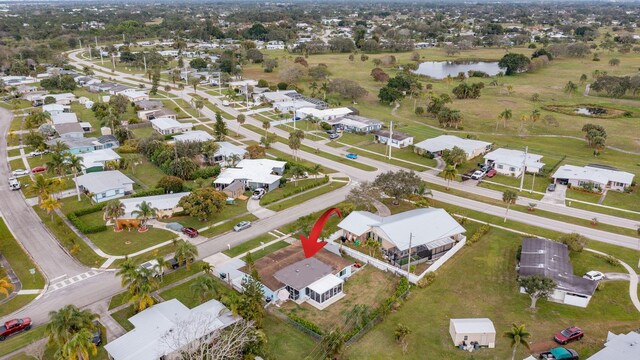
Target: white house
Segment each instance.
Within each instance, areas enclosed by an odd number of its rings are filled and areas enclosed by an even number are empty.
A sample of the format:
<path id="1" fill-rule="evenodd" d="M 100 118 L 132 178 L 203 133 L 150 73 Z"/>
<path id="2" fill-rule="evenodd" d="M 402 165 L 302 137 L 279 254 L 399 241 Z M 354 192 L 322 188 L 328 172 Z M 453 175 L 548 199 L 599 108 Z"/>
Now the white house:
<path id="1" fill-rule="evenodd" d="M 54 124 L 53 127 L 58 134 L 62 138 L 83 138 L 85 132 L 83 128 L 80 123 L 74 122 L 66 123 Z"/>
<path id="2" fill-rule="evenodd" d="M 263 188 L 267 191 L 273 190 L 279 187 L 281 176 L 283 174 L 286 162 L 267 159 L 244 159 L 237 164 L 236 167 L 224 169 L 219 176 L 215 179 L 214 183 L 219 189 L 223 189 L 236 181 L 244 183 L 245 188 L 255 189 L 256 188 Z"/>
<path id="3" fill-rule="evenodd" d="M 285 43 L 281 41 L 273 40 L 266 43 L 265 49 L 270 50 L 284 50 L 285 48 Z"/>
<path id="4" fill-rule="evenodd" d="M 406 266 L 410 251 L 412 255 L 412 264 L 430 261 L 434 260 L 442 256 L 458 242 L 462 240 L 466 231 L 459 223 L 444 210 L 435 208 L 423 208 L 408 211 L 384 217 L 365 211 L 355 211 L 351 213 L 338 224 L 339 228 L 343 230 L 343 238 L 347 241 L 357 242 L 363 244 L 367 239 L 372 238 L 379 242 L 384 256 L 388 261 L 396 266 Z"/>
<path id="5" fill-rule="evenodd" d="M 210 300 L 190 310 L 176 298 L 157 304 L 139 313 L 128 319 L 135 328 L 104 346 L 111 360 L 151 360 L 180 358 L 179 352 L 193 342 L 207 338 L 242 319 L 234 316 L 223 304 L 216 300 Z"/>
<path id="6" fill-rule="evenodd" d="M 341 129 L 348 132 L 361 133 L 369 133 L 373 131 L 380 130 L 383 124 L 382 122 L 374 119 L 367 118 L 362 116 L 352 114 L 328 120 L 325 121 L 335 128 Z"/>
<path id="7" fill-rule="evenodd" d="M 47 94 L 43 96 L 43 100 L 47 97 L 53 97 L 55 100 L 56 104 L 66 105 L 70 105 L 70 103 L 76 100 L 76 96 L 74 94 L 70 93 L 63 93 L 61 94 Z"/>
<path id="8" fill-rule="evenodd" d="M 51 115 L 50 122 L 51 120 L 51 124 L 55 125 L 73 123 L 78 123 L 78 119 L 76 114 L 74 113 L 68 112 L 64 112 L 62 113 L 58 113 L 54 115 Z"/>
<path id="9" fill-rule="evenodd" d="M 607 189 L 623 191 L 632 184 L 635 175 L 631 173 L 617 170 L 618 169 L 603 166 L 589 165 L 583 167 L 571 165 L 561 165 L 552 176 L 554 182 L 565 185 L 569 184 L 575 187 L 580 187 L 587 184 L 591 184 L 596 188 L 602 190 Z"/>
<path id="10" fill-rule="evenodd" d="M 518 275 L 521 277 L 540 275 L 554 280 L 557 285 L 549 299 L 551 301 L 586 308 L 597 287 L 598 282 L 589 280 L 573 274 L 573 269 L 570 260 L 568 247 L 561 243 L 550 240 L 538 238 L 524 238 L 522 241 L 522 247 L 520 259 L 518 266 Z M 519 290 L 524 294 L 524 288 Z"/>
<path id="11" fill-rule="evenodd" d="M 314 107 L 306 107 L 297 109 L 297 116 L 303 119 L 307 117 L 312 117 L 320 120 L 325 121 L 345 116 L 353 113 L 352 109 L 345 107 L 336 108 L 318 109 Z"/>
<path id="12" fill-rule="evenodd" d="M 232 162 L 231 160 L 234 156 L 239 159 L 242 160 L 248 152 L 246 150 L 238 146 L 232 144 L 228 142 L 218 142 L 219 147 L 218 151 L 214 155 L 214 163 L 219 164 L 225 166 L 232 166 Z"/>
<path id="13" fill-rule="evenodd" d="M 213 136 L 207 132 L 202 130 L 194 130 L 179 134 L 172 137 L 175 142 L 205 142 L 210 140 L 214 140 Z"/>
<path id="14" fill-rule="evenodd" d="M 167 135 L 181 133 L 190 131 L 193 127 L 193 123 L 182 123 L 174 119 L 168 118 L 157 118 L 150 121 L 154 130 L 163 135 Z"/>
<path id="15" fill-rule="evenodd" d="M 107 162 L 120 160 L 121 158 L 117 153 L 110 148 L 97 150 L 81 155 L 82 158 L 83 170 L 86 173 L 100 171 L 104 170 L 105 165 Z"/>
<path id="16" fill-rule="evenodd" d="M 485 164 L 492 166 L 498 173 L 511 176 L 518 177 L 524 172 L 535 173 L 539 173 L 541 169 L 545 164 L 539 161 L 544 156 L 530 153 L 526 153 L 526 160 L 524 151 L 500 148 L 488 153 L 484 156 Z"/>
<path id="17" fill-rule="evenodd" d="M 282 113 L 292 112 L 304 108 L 313 107 L 317 105 L 303 99 L 295 100 L 292 99 L 287 101 L 282 101 L 273 103 L 273 109 L 278 111 Z"/>
<path id="18" fill-rule="evenodd" d="M 156 209 L 157 209 L 156 218 L 168 218 L 172 216 L 174 212 L 182 211 L 183 209 L 178 206 L 179 202 L 183 197 L 188 196 L 191 192 L 182 192 L 180 193 L 176 193 L 139 197 L 134 197 L 122 199 L 120 201 L 124 206 L 125 213 L 118 219 L 135 219 L 138 217 L 134 213 L 142 202 L 146 202 Z"/>
<path id="19" fill-rule="evenodd" d="M 294 90 L 282 90 L 284 91 L 263 92 L 259 94 L 254 94 L 254 100 L 259 100 L 271 103 L 290 101 L 294 98 L 292 97 L 299 94 Z"/>
<path id="20" fill-rule="evenodd" d="M 471 342 L 475 342 L 484 347 L 495 348 L 496 332 L 494 325 L 490 319 L 486 318 L 466 318 L 464 319 L 450 319 L 450 325 L 449 332 L 455 346 L 459 346 L 465 344 L 469 346 Z"/>
<path id="21" fill-rule="evenodd" d="M 146 100 L 149 100 L 149 95 L 146 93 L 139 91 L 125 91 L 127 92 L 122 92 L 121 94 L 128 98 L 130 101 L 134 102 Z"/>
<path id="22" fill-rule="evenodd" d="M 133 192 L 133 187 L 134 181 L 130 179 L 119 171 L 115 170 L 116 171 L 94 172 L 79 176 L 75 180 L 81 190 L 92 195 L 92 200 L 97 203 L 107 201 L 125 196 L 125 195 Z"/>
<path id="23" fill-rule="evenodd" d="M 485 153 L 491 149 L 492 143 L 470 139 L 466 139 L 451 135 L 441 135 L 434 138 L 427 139 L 414 145 L 415 151 L 421 154 L 425 153 L 429 153 L 435 156 L 441 156 L 444 150 L 452 150 L 455 146 L 465 151 L 468 160 L 469 160 Z"/>
<path id="24" fill-rule="evenodd" d="M 388 130 L 378 130 L 371 133 L 374 135 L 374 141 L 397 148 L 403 148 L 413 144 L 413 137 L 404 133 L 395 131 L 392 133 Z"/>
<path id="25" fill-rule="evenodd" d="M 42 111 L 45 112 L 49 113 L 50 116 L 55 115 L 63 113 L 66 113 L 70 112 L 70 106 L 66 105 L 56 104 L 47 104 L 42 106 Z"/>
<path id="26" fill-rule="evenodd" d="M 636 331 L 631 331 L 626 334 L 616 334 L 608 332 L 606 341 L 604 344 L 604 348 L 587 359 L 588 360 L 611 360 L 634 359 L 640 359 L 640 333 Z"/>

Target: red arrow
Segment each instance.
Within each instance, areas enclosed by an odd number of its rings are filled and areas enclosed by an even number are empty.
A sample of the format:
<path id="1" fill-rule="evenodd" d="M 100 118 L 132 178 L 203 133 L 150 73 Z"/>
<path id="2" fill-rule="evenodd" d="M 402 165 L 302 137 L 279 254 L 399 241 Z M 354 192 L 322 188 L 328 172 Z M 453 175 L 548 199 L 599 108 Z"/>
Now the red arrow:
<path id="1" fill-rule="evenodd" d="M 330 208 L 323 213 L 318 219 L 313 226 L 308 238 L 301 234 L 300 233 L 300 237 L 304 252 L 306 258 L 310 258 L 314 255 L 328 243 L 324 241 L 317 242 L 319 238 L 324 226 L 332 214 L 335 213 L 340 217 L 342 217 L 338 208 Z"/>

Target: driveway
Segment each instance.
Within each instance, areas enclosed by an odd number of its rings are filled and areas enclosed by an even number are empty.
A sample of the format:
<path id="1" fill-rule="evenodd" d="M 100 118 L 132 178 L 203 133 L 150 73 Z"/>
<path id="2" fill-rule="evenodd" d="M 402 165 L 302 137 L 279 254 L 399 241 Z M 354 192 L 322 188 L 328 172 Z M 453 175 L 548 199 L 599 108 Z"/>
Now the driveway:
<path id="1" fill-rule="evenodd" d="M 565 203 L 567 187 L 568 186 L 557 184 L 555 191 L 551 192 L 547 191 L 544 196 L 541 200 L 541 202 L 562 206 L 566 206 Z"/>
<path id="2" fill-rule="evenodd" d="M 268 218 L 269 217 L 273 216 L 276 212 L 263 207 L 259 204 L 259 200 L 252 199 L 250 198 L 247 202 L 247 210 L 252 214 L 260 219 Z"/>

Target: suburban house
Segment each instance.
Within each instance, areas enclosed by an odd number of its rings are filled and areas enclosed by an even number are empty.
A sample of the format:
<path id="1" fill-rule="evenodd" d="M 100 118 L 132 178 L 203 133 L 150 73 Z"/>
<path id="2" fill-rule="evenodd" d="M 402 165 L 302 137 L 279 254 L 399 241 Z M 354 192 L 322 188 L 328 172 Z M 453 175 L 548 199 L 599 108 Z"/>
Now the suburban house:
<path id="1" fill-rule="evenodd" d="M 491 149 L 492 145 L 491 143 L 472 139 L 466 139 L 451 135 L 441 135 L 436 137 L 424 140 L 418 143 L 414 144 L 414 148 L 417 153 L 422 155 L 428 153 L 437 156 L 441 156 L 444 150 L 451 150 L 455 147 L 461 148 L 467 154 L 467 161 L 485 153 Z"/>
<path id="2" fill-rule="evenodd" d="M 318 109 L 314 107 L 305 107 L 297 110 L 297 116 L 303 119 L 308 117 L 312 117 L 320 120 L 325 121 L 348 115 L 353 113 L 353 110 L 347 107 L 333 108 L 322 109 Z"/>
<path id="3" fill-rule="evenodd" d="M 224 141 L 222 142 L 216 142 L 219 146 L 219 150 L 214 154 L 214 158 L 213 163 L 225 166 L 232 166 L 233 164 L 232 157 L 236 156 L 237 160 L 242 160 L 246 156 L 247 152 L 246 150 L 236 145 Z"/>
<path id="4" fill-rule="evenodd" d="M 158 118 L 164 118 L 177 119 L 177 114 L 172 110 L 165 108 L 155 108 L 151 109 L 141 110 L 137 112 L 137 117 L 141 120 L 145 121 L 149 121 Z"/>
<path id="5" fill-rule="evenodd" d="M 52 125 L 58 135 L 62 138 L 83 138 L 85 132 L 83 128 L 80 123 L 74 122 L 76 123 L 64 123 Z"/>
<path id="6" fill-rule="evenodd" d="M 49 94 L 43 95 L 43 100 L 47 97 L 52 97 L 55 99 L 55 103 L 57 104 L 64 105 L 70 105 L 71 102 L 76 100 L 76 96 L 72 93 L 62 93 L 60 94 Z"/>
<path id="7" fill-rule="evenodd" d="M 190 194 L 190 192 L 183 192 L 179 193 L 174 193 L 141 197 L 134 197 L 121 199 L 120 202 L 124 205 L 125 213 L 117 219 L 116 227 L 119 228 L 124 225 L 135 227 L 141 225 L 137 215 L 133 214 L 137 209 L 142 202 L 147 202 L 152 207 L 156 209 L 156 217 L 162 219 L 171 218 L 175 212 L 183 211 L 183 208 L 178 206 L 180 200 L 184 197 Z"/>
<path id="8" fill-rule="evenodd" d="M 91 123 L 87 122 L 81 122 L 79 123 L 85 133 L 90 132 L 92 131 L 92 127 Z"/>
<path id="9" fill-rule="evenodd" d="M 236 164 L 235 168 L 227 168 L 222 171 L 218 177 L 214 180 L 214 184 L 219 190 L 223 190 L 235 181 L 240 181 L 244 183 L 244 187 L 249 189 L 264 188 L 267 192 L 278 188 L 280 184 L 280 180 L 285 168 L 286 162 L 267 159 L 245 159 Z"/>
<path id="10" fill-rule="evenodd" d="M 258 85 L 258 81 L 256 80 L 249 79 L 245 80 L 242 80 L 232 81 L 227 84 L 230 88 L 235 90 L 241 88 L 246 88 L 249 86 L 254 86 L 254 87 Z"/>
<path id="11" fill-rule="evenodd" d="M 181 123 L 174 119 L 170 118 L 156 118 L 151 121 L 153 129 L 162 135 L 167 135 L 180 133 L 190 131 L 193 127 L 193 123 Z"/>
<path id="12" fill-rule="evenodd" d="M 306 258 L 300 243 L 296 243 L 274 252 L 255 261 L 255 267 L 260 277 L 265 297 L 274 301 L 291 300 L 299 304 L 306 302 L 318 309 L 322 310 L 345 296 L 343 289 L 344 281 L 352 275 L 351 269 L 353 262 L 325 249 L 321 249 L 312 258 Z M 238 270 L 244 273 L 243 277 L 232 279 L 232 284 L 237 288 L 241 287 L 242 282 L 249 274 L 249 270 L 246 266 Z"/>
<path id="13" fill-rule="evenodd" d="M 134 102 L 146 100 L 149 100 L 149 95 L 146 93 L 139 91 L 126 91 L 118 93 L 128 98 L 130 101 Z"/>
<path id="14" fill-rule="evenodd" d="M 63 113 L 59 113 L 51 115 L 50 119 L 50 123 L 54 125 L 63 124 L 74 123 L 78 123 L 78 119 L 76 114 L 71 112 L 61 112 Z"/>
<path id="15" fill-rule="evenodd" d="M 179 134 L 172 137 L 175 142 L 203 142 L 211 140 L 214 140 L 213 136 L 207 132 L 202 130 L 195 130 Z"/>
<path id="16" fill-rule="evenodd" d="M 550 240 L 538 238 L 524 238 L 522 241 L 522 247 L 520 259 L 518 266 L 518 276 L 523 277 L 535 275 L 539 275 L 550 278 L 556 282 L 557 286 L 553 293 L 549 298 L 550 301 L 586 308 L 597 287 L 598 283 L 573 274 L 573 269 L 569 257 L 569 251 L 567 246 L 561 243 Z M 522 288 L 520 292 L 525 292 Z"/>
<path id="17" fill-rule="evenodd" d="M 181 358 L 180 351 L 192 343 L 200 340 L 205 341 L 214 334 L 239 321 L 241 317 L 234 317 L 228 309 L 221 303 L 214 299 L 190 309 L 175 298 L 157 304 L 127 319 L 135 328 L 104 346 L 111 360 L 145 360 L 174 359 Z"/>
<path id="18" fill-rule="evenodd" d="M 43 112 L 47 112 L 51 116 L 63 113 L 69 113 L 70 111 L 70 106 L 68 105 L 52 104 L 47 104 L 42 106 L 42 110 Z"/>
<path id="19" fill-rule="evenodd" d="M 158 109 L 163 107 L 163 103 L 161 101 L 155 100 L 143 100 L 135 102 L 135 105 L 141 110 L 149 110 Z"/>
<path id="20" fill-rule="evenodd" d="M 564 185 L 570 185 L 574 187 L 580 187 L 591 184 L 594 188 L 602 190 L 609 189 L 619 191 L 623 191 L 632 184 L 635 175 L 631 173 L 620 171 L 611 167 L 599 165 L 588 165 L 583 167 L 571 165 L 561 165 L 552 176 L 554 182 Z"/>
<path id="21" fill-rule="evenodd" d="M 449 332 L 455 346 L 466 345 L 470 345 L 471 342 L 475 342 L 484 347 L 495 348 L 496 332 L 493 322 L 487 318 L 467 318 L 463 319 L 450 319 L 450 325 Z"/>
<path id="22" fill-rule="evenodd" d="M 391 146 L 397 148 L 403 148 L 413 144 L 413 136 L 408 135 L 404 133 L 395 131 L 392 133 L 388 130 L 378 130 L 371 133 L 374 135 L 374 141 L 380 143 Z"/>
<path id="23" fill-rule="evenodd" d="M 500 148 L 488 153 L 484 157 L 486 164 L 491 166 L 500 174 L 518 177 L 525 172 L 533 173 L 537 174 L 545 164 L 539 161 L 544 156 L 530 153 L 527 153 L 525 158 L 525 152 L 523 151 Z"/>
<path id="24" fill-rule="evenodd" d="M 117 161 L 121 159 L 121 158 L 116 152 L 109 148 L 97 150 L 81 155 L 82 158 L 83 170 L 84 173 L 88 173 L 100 171 L 104 170 L 106 164 L 111 161 Z"/>
<path id="25" fill-rule="evenodd" d="M 380 121 L 376 120 L 357 115 L 348 115 L 328 120 L 326 122 L 336 129 L 341 129 L 348 132 L 361 133 L 369 133 L 381 129 L 384 124 Z"/>
<path id="26" fill-rule="evenodd" d="M 282 113 L 293 112 L 303 108 L 314 107 L 315 105 L 314 103 L 303 100 L 291 100 L 287 101 L 284 101 L 273 103 L 273 109 L 278 111 Z"/>
<path id="27" fill-rule="evenodd" d="M 92 195 L 91 198 L 95 203 L 103 202 L 122 197 L 133 192 L 133 185 L 135 182 L 120 172 L 121 171 L 113 170 L 115 171 L 94 172 L 79 176 L 75 180 L 81 191 Z"/>
<path id="28" fill-rule="evenodd" d="M 117 95 L 119 94 L 124 95 L 124 92 L 131 91 L 136 91 L 136 88 L 126 85 L 124 85 L 116 84 L 107 90 L 110 95 Z"/>
<path id="29" fill-rule="evenodd" d="M 254 100 L 266 102 L 273 104 L 279 102 L 286 102 L 290 101 L 294 98 L 288 95 L 299 94 L 294 90 L 282 90 L 284 91 L 264 92 L 257 94 L 253 94 Z"/>
<path id="30" fill-rule="evenodd" d="M 370 238 L 379 242 L 384 257 L 390 263 L 399 267 L 406 266 L 411 252 L 412 264 L 434 261 L 442 256 L 456 244 L 464 238 L 465 229 L 443 209 L 431 208 L 422 208 L 408 211 L 384 217 L 365 211 L 353 211 L 337 225 L 343 232 L 342 237 L 343 241 L 351 241 L 361 246 Z"/>
<path id="31" fill-rule="evenodd" d="M 274 40 L 266 43 L 265 48 L 267 50 L 284 50 L 285 48 L 285 43 L 282 41 Z"/>
<path id="32" fill-rule="evenodd" d="M 640 333 L 636 331 L 632 331 L 626 334 L 615 334 L 611 332 L 608 332 L 606 341 L 604 344 L 604 348 L 587 359 L 588 360 L 607 360 L 630 359 L 640 359 Z"/>

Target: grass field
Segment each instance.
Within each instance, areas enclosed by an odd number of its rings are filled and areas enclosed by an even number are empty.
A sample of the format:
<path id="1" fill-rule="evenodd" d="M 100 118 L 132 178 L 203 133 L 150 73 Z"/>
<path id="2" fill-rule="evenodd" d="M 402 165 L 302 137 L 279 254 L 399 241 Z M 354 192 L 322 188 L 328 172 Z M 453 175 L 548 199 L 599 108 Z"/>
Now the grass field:
<path id="1" fill-rule="evenodd" d="M 201 221 L 196 218 L 188 216 L 175 217 L 160 221 L 165 222 L 176 222 L 186 227 L 192 227 L 198 229 L 223 221 L 245 214 L 248 214 L 246 205 L 246 201 L 236 199 L 235 204 L 231 205 L 225 205 L 223 211 L 210 217 L 207 221 Z"/>
<path id="2" fill-rule="evenodd" d="M 112 228 L 108 228 L 106 231 L 87 235 L 98 247 L 108 254 L 113 255 L 128 255 L 155 245 L 168 241 L 177 237 L 177 235 L 166 230 L 151 228 L 142 234 L 136 230 L 118 232 L 114 232 Z M 101 220 L 102 212 L 97 213 L 81 217 L 83 221 L 88 217 L 97 214 Z"/>
<path id="3" fill-rule="evenodd" d="M 330 182 L 330 183 L 306 192 L 296 195 L 292 197 L 268 206 L 266 208 L 276 211 L 280 211 L 312 199 L 327 193 L 338 189 L 346 185 L 346 182 Z"/>
<path id="4" fill-rule="evenodd" d="M 7 226 L 3 218 L 0 218 L 0 252 L 9 263 L 14 272 L 21 282 L 23 289 L 43 289 L 45 281 L 39 270 L 28 255 L 23 249 L 14 237 Z M 35 274 L 31 275 L 29 271 L 31 269 L 35 269 Z"/>

